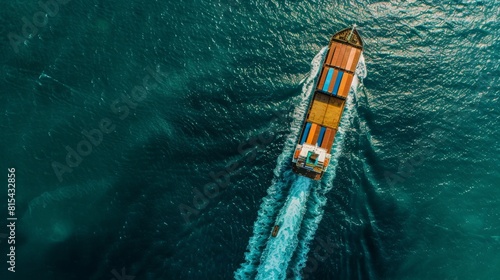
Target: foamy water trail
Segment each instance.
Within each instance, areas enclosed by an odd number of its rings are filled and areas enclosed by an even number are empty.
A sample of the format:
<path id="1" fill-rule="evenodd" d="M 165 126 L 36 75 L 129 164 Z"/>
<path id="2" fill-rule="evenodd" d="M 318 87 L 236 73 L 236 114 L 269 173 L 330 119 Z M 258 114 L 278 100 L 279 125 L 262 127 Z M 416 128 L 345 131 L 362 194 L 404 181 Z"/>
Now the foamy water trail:
<path id="1" fill-rule="evenodd" d="M 265 279 L 284 279 L 286 275 L 286 271 L 289 262 L 298 243 L 298 234 L 305 212 L 307 199 L 308 199 L 312 182 L 310 179 L 303 177 L 297 177 L 292 186 L 289 196 L 275 223 L 280 226 L 277 237 L 269 237 L 266 248 L 262 255 L 262 260 L 258 270 L 256 279 L 262 280 Z"/>
<path id="2" fill-rule="evenodd" d="M 356 69 L 356 74 L 353 80 L 344 111 L 339 128 L 335 138 L 335 143 L 333 149 L 331 162 L 326 175 L 325 175 L 319 188 L 314 188 L 311 194 L 311 199 L 313 203 L 310 203 L 309 213 L 312 213 L 312 218 L 304 220 L 303 226 L 307 232 L 302 236 L 297 248 L 296 256 L 296 261 L 291 268 L 293 274 L 293 278 L 298 279 L 302 279 L 302 270 L 305 266 L 307 261 L 307 255 L 310 249 L 310 244 L 314 237 L 317 229 L 322 219 L 324 212 L 324 206 L 327 201 L 325 194 L 329 192 L 333 187 L 333 181 L 335 177 L 339 158 L 341 154 L 346 131 L 349 127 L 349 123 L 352 117 L 354 104 L 353 100 L 362 79 L 366 77 L 367 73 L 364 57 L 362 54 Z"/>
<path id="3" fill-rule="evenodd" d="M 272 184 L 267 191 L 267 195 L 261 204 L 254 227 L 252 237 L 250 238 L 245 257 L 245 261 L 235 273 L 235 279 L 249 279 L 254 277 L 266 241 L 269 236 L 276 214 L 279 208 L 279 202 L 283 195 L 283 189 L 290 185 L 290 180 L 295 178 L 291 171 L 285 172 L 284 170 L 291 159 L 291 154 L 294 149 L 301 126 L 306 113 L 311 93 L 313 92 L 315 78 L 318 74 L 321 65 L 328 47 L 324 47 L 314 58 L 311 63 L 311 70 L 307 78 L 304 83 L 301 94 L 298 101 L 299 105 L 295 108 L 290 134 L 286 141 L 283 151 L 278 158 L 276 167 L 274 170 L 274 176 Z"/>

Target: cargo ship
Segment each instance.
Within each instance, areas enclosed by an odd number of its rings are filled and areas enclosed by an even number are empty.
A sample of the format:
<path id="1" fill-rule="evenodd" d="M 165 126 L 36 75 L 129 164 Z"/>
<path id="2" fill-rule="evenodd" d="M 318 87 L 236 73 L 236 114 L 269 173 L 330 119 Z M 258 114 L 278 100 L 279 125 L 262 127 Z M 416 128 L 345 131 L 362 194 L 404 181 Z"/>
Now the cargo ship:
<path id="1" fill-rule="evenodd" d="M 319 181 L 327 169 L 331 158 L 332 148 L 347 98 L 359 59 L 363 50 L 363 42 L 355 26 L 344 29 L 333 35 L 330 41 L 327 54 L 323 62 L 321 73 L 317 82 L 312 100 L 309 105 L 305 121 L 293 155 L 292 164 L 292 170 L 298 174 Z"/>

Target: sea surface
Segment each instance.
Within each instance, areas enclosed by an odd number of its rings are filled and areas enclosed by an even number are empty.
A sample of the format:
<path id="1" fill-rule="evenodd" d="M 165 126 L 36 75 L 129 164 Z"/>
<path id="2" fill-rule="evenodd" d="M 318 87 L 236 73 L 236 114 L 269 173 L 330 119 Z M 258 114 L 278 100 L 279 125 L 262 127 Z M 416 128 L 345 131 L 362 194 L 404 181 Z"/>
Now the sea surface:
<path id="1" fill-rule="evenodd" d="M 498 279 L 500 272 L 500 4 L 496 1 L 263 1 L 219 0 L 209 1 L 79 0 L 1 1 L 0 20 L 0 279 L 73 279 L 154 279 Z M 330 35 L 355 23 L 366 45 L 335 145 L 335 159 L 321 182 L 313 182 L 290 173 L 290 158 Z M 269 236 L 275 222 L 287 225 L 275 239 Z M 13 246 L 15 255 L 15 273 L 9 270 Z M 15 174 L 15 186 L 8 186 L 8 174 Z M 8 218 L 15 218 L 15 230 L 10 231 Z M 10 209 L 7 200 L 16 198 Z"/>

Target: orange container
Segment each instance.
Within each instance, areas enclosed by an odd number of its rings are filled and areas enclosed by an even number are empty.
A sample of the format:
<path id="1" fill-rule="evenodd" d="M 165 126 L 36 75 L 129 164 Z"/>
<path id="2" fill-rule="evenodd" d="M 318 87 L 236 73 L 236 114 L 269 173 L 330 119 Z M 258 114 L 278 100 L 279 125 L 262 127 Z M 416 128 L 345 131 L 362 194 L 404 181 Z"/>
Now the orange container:
<path id="1" fill-rule="evenodd" d="M 356 51 L 357 48 L 352 47 L 346 64 L 346 69 L 350 71 L 351 66 L 353 62 Z"/>
<path id="2" fill-rule="evenodd" d="M 294 158 L 298 158 L 301 150 L 300 149 L 296 149 L 295 153 L 294 154 Z"/>
<path id="3" fill-rule="evenodd" d="M 335 42 L 332 44 L 332 48 L 335 48 L 335 51 L 330 58 L 326 60 L 326 64 L 327 62 L 330 66 L 331 65 L 333 60 L 336 55 L 337 54 L 334 54 L 339 52 L 342 45 L 342 44 Z"/>
<path id="4" fill-rule="evenodd" d="M 323 148 L 327 150 L 329 150 L 329 149 L 328 145 L 329 139 L 332 133 L 332 129 L 331 128 L 327 128 L 325 132 L 325 134 L 323 138 L 323 140 L 321 144 L 321 148 Z"/>
<path id="5" fill-rule="evenodd" d="M 332 44 L 328 53 L 327 58 L 326 57 L 325 63 L 330 64 L 330 60 L 331 61 L 336 50 L 338 44 Z"/>
<path id="6" fill-rule="evenodd" d="M 349 58 L 351 52 L 353 48 L 354 47 L 348 46 L 347 45 L 346 50 L 342 58 L 341 66 L 339 66 L 343 69 L 346 69 L 347 62 Z"/>
<path id="7" fill-rule="evenodd" d="M 343 97 L 346 98 L 347 98 L 352 82 L 353 78 L 353 74 L 347 73 L 346 74 L 348 75 L 344 77 L 348 80 L 346 80 L 346 84 L 344 88 L 343 87 L 343 91 L 339 91 L 338 95 Z"/>
<path id="8" fill-rule="evenodd" d="M 313 144 L 317 143 L 317 139 L 318 140 L 321 129 L 321 127 L 319 124 L 318 127 L 315 132 L 314 135 L 314 136 L 311 143 L 311 144 L 315 145 Z"/>
<path id="9" fill-rule="evenodd" d="M 355 52 L 353 60 L 350 65 L 347 65 L 347 69 L 353 72 L 354 72 L 358 62 L 361 54 L 361 50 L 357 48 L 355 48 Z"/>
<path id="10" fill-rule="evenodd" d="M 314 123 L 313 123 L 310 130 L 307 138 L 306 143 L 311 144 L 313 144 L 313 139 L 317 129 L 318 129 L 318 125 Z"/>
<path id="11" fill-rule="evenodd" d="M 349 88 L 347 84 L 349 73 L 345 72 L 344 73 L 344 74 L 340 83 L 339 89 L 337 93 L 338 96 L 340 94 L 342 97 L 344 93 L 346 88 L 348 89 Z"/>
<path id="12" fill-rule="evenodd" d="M 332 132 L 329 138 L 329 140 L 327 145 L 328 153 L 330 153 L 332 147 L 334 142 L 335 135 L 337 130 L 336 129 L 332 129 Z"/>
<path id="13" fill-rule="evenodd" d="M 331 65 L 339 67 L 343 56 L 345 52 L 346 46 L 347 45 L 342 44 L 340 48 L 339 47 L 339 51 L 335 53 L 333 59 L 331 63 Z"/>
<path id="14" fill-rule="evenodd" d="M 334 76 L 333 74 L 332 79 L 329 86 L 328 91 L 329 93 L 333 93 L 332 92 L 334 88 L 335 83 L 337 79 L 338 73 L 339 75 L 339 70 L 337 69 L 334 70 Z"/>
<path id="15" fill-rule="evenodd" d="M 336 51 L 333 56 L 329 62 L 329 65 L 333 65 L 333 64 L 337 58 L 341 50 L 342 46 L 341 44 L 340 46 L 338 46 L 336 47 Z"/>
<path id="16" fill-rule="evenodd" d="M 321 76 L 319 81 L 318 84 L 317 90 L 318 89 L 322 89 L 324 85 L 327 74 L 328 73 L 329 67 L 325 66 L 322 70 Z"/>

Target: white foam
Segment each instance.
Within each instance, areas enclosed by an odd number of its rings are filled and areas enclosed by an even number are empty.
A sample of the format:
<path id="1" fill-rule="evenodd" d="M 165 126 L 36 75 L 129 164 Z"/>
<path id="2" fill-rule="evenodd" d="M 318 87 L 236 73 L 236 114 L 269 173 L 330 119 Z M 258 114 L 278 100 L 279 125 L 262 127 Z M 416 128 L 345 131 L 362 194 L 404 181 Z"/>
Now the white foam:
<path id="1" fill-rule="evenodd" d="M 307 229 L 305 235 L 299 243 L 297 250 L 297 260 L 291 270 L 292 270 L 295 279 L 301 279 L 302 277 L 301 271 L 305 267 L 307 259 L 307 255 L 310 249 L 310 244 L 314 237 L 317 229 L 322 219 L 324 211 L 324 206 L 327 201 L 325 194 L 329 192 L 333 187 L 333 181 L 335 177 L 338 160 L 341 154 L 346 131 L 349 127 L 349 123 L 352 118 L 354 103 L 353 101 L 362 80 L 367 76 L 367 72 L 364 57 L 361 55 L 350 90 L 343 115 L 339 126 L 339 130 L 336 135 L 331 161 L 326 175 L 323 180 L 320 188 L 315 188 L 311 194 L 313 201 L 312 205 L 308 211 L 311 215 L 313 217 L 305 220 L 303 227 Z"/>
<path id="2" fill-rule="evenodd" d="M 245 257 L 245 261 L 235 273 L 235 279 L 248 279 L 254 274 L 273 223 L 273 218 L 278 210 L 279 206 L 278 202 L 282 197 L 284 188 L 289 185 L 289 180 L 295 177 L 289 172 L 285 172 L 284 169 L 289 166 L 289 159 L 291 154 L 294 149 L 309 102 L 310 97 L 313 91 L 315 78 L 318 74 L 328 47 L 324 47 L 314 58 L 311 63 L 311 70 L 303 86 L 301 94 L 298 98 L 298 105 L 294 112 L 294 117 L 291 126 L 291 132 L 285 143 L 283 151 L 278 158 L 277 165 L 273 172 L 275 176 L 271 185 L 267 191 L 267 195 L 261 204 L 254 227 L 253 234 L 249 241 Z"/>
<path id="3" fill-rule="evenodd" d="M 349 126 L 354 105 L 353 99 L 362 80 L 367 74 L 364 57 L 362 54 L 356 69 L 356 74 L 352 83 L 349 96 L 346 102 L 346 108 L 337 134 L 329 169 L 322 184 L 312 192 L 313 200 L 312 206 L 308 211 L 313 214 L 311 219 L 302 222 L 306 209 L 306 203 L 311 192 L 310 188 L 312 181 L 303 177 L 299 177 L 283 170 L 288 164 L 289 157 L 295 146 L 301 125 L 308 107 L 310 96 L 313 91 L 314 82 L 327 49 L 325 46 L 313 59 L 311 72 L 304 85 L 300 99 L 300 105 L 296 107 L 290 135 L 287 139 L 282 153 L 278 158 L 278 163 L 274 171 L 275 177 L 271 186 L 268 190 L 268 195 L 264 198 L 259 211 L 257 220 L 254 225 L 254 232 L 249 242 L 248 251 L 245 255 L 245 262 L 235 273 L 235 279 L 247 279 L 252 277 L 259 262 L 260 256 L 260 265 L 257 269 L 256 279 L 284 279 L 286 275 L 286 270 L 294 252 L 297 248 L 297 261 L 292 269 L 295 278 L 301 279 L 300 271 L 304 268 L 309 250 L 309 245 L 315 234 L 324 212 L 323 208 L 327 200 L 325 195 L 333 188 L 333 180 L 344 140 L 345 131 Z M 273 219 L 279 206 L 277 201 L 282 198 L 282 189 L 288 186 L 292 178 L 297 178 L 294 182 L 289 196 L 278 216 L 277 223 L 281 225 L 277 238 L 270 237 L 270 232 L 273 225 Z M 302 223 L 306 230 L 305 236 L 300 241 L 298 234 Z"/>
<path id="4" fill-rule="evenodd" d="M 311 180 L 304 177 L 298 177 L 293 186 L 285 204 L 277 219 L 277 223 L 280 227 L 277 237 L 269 237 L 266 248 L 262 255 L 261 262 L 256 279 L 285 279 L 287 267 L 298 244 L 298 233 L 305 213 L 306 203 L 310 193 Z"/>

